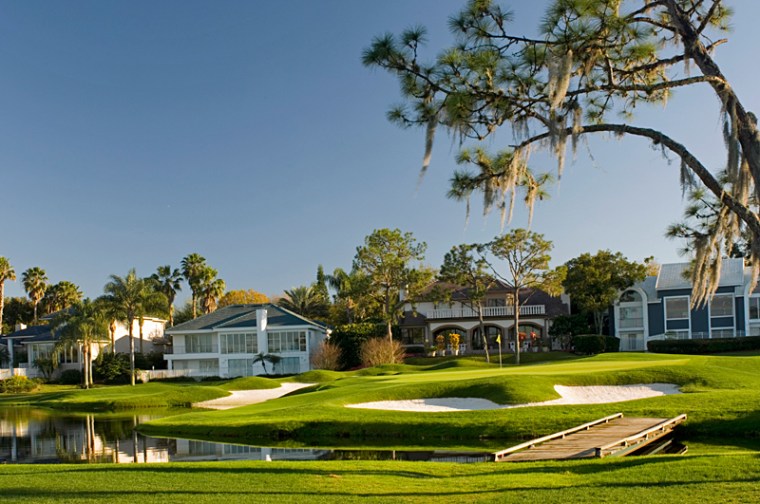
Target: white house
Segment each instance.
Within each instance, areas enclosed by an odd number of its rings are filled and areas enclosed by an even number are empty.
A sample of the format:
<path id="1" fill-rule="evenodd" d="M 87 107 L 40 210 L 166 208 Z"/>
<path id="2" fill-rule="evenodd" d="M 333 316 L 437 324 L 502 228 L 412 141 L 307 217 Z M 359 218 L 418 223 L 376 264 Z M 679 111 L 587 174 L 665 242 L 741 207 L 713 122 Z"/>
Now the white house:
<path id="1" fill-rule="evenodd" d="M 311 370 L 310 355 L 328 335 L 328 329 L 324 326 L 280 307 L 268 304 L 255 304 L 233 305 L 221 308 L 212 313 L 178 325 L 167 330 L 166 334 L 172 337 L 172 353 L 164 355 L 170 370 L 187 370 L 187 374 L 193 376 L 211 376 L 230 377 L 260 375 L 268 372 L 272 374 L 296 374 Z M 274 365 L 268 362 L 254 362 L 257 355 L 275 355 L 281 359 Z"/>

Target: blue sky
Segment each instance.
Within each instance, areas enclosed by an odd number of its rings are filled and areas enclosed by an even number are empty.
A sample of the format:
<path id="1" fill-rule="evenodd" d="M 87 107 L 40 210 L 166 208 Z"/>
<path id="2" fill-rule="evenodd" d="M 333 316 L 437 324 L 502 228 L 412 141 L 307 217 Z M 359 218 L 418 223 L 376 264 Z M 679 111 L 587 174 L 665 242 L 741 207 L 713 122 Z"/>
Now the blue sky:
<path id="1" fill-rule="evenodd" d="M 313 280 L 317 266 L 349 268 L 356 248 L 374 228 L 397 227 L 428 243 L 427 263 L 438 267 L 446 251 L 458 243 L 487 241 L 500 232 L 498 215 L 482 218 L 478 203 L 466 228 L 464 205 L 444 198 L 458 145 L 443 134 L 438 138 L 430 171 L 419 188 L 417 182 L 423 151 L 423 131 L 399 129 L 386 121 L 384 112 L 401 98 L 393 76 L 361 66 L 360 53 L 376 35 L 422 23 L 429 28 L 429 57 L 450 42 L 446 21 L 463 3 L 451 0 L 352 0 L 64 2 L 33 0 L 0 2 L 0 253 L 9 259 L 18 274 L 34 265 L 45 269 L 51 282 L 69 280 L 81 286 L 86 296 L 99 296 L 110 274 L 125 275 L 131 266 L 146 277 L 162 264 L 176 265 L 190 252 L 203 254 L 231 289 L 254 289 L 272 295 Z M 680 217 L 682 205 L 677 162 L 669 164 L 643 141 L 596 138 L 588 142 L 593 159 L 582 149 L 549 199 L 537 206 L 532 228 L 555 242 L 555 265 L 583 253 L 609 248 L 638 261 L 653 254 L 661 263 L 679 260 L 679 243 L 663 238 L 666 226 Z M 644 107 L 637 123 L 662 129 L 693 149 L 711 168 L 723 163 L 717 100 L 705 89 L 677 91 L 667 107 Z M 730 1 L 737 11 L 728 43 L 718 49 L 716 58 L 748 109 L 758 111 L 756 29 L 750 24 L 760 16 L 760 2 Z M 520 33 L 531 34 L 546 2 L 512 1 Z M 556 170 L 553 160 L 535 155 L 533 165 L 539 172 Z M 504 131 L 487 144 L 493 151 L 507 145 L 512 137 Z M 8 297 L 24 295 L 20 281 L 5 284 Z M 526 227 L 526 213 L 520 209 L 511 225 Z"/>

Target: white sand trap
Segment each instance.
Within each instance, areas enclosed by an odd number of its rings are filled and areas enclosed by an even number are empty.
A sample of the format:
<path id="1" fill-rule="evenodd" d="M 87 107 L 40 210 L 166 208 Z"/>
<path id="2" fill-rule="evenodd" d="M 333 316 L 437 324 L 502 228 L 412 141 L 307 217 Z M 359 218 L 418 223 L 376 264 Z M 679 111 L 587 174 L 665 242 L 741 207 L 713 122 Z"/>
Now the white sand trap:
<path id="1" fill-rule="evenodd" d="M 673 384 L 655 383 L 653 384 L 644 384 L 613 386 L 578 386 L 574 387 L 557 385 L 553 388 L 561 395 L 560 399 L 536 403 L 531 403 L 515 405 L 499 405 L 489 400 L 478 398 L 438 398 L 390 401 L 381 401 L 347 405 L 352 408 L 375 409 L 399 411 L 434 412 L 468 411 L 475 410 L 500 409 L 535 406 L 570 405 L 611 403 L 655 397 L 680 393 L 678 386 Z"/>
<path id="2" fill-rule="evenodd" d="M 272 389 L 264 389 L 250 390 L 232 391 L 230 396 L 192 404 L 194 407 L 223 410 L 262 402 L 281 397 L 293 391 L 313 385 L 309 383 L 283 383 L 280 387 Z"/>

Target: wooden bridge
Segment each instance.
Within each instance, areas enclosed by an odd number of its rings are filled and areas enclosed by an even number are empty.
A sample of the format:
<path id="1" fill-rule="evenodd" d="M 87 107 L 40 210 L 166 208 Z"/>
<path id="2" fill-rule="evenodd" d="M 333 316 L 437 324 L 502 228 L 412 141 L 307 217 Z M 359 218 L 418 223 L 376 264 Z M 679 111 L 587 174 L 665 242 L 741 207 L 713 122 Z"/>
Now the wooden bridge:
<path id="1" fill-rule="evenodd" d="M 495 462 L 509 461 L 507 462 L 587 458 L 599 458 L 609 456 L 624 456 L 662 439 L 687 418 L 685 414 L 670 419 L 658 418 L 625 418 L 621 412 L 567 430 L 532 440 L 492 454 Z"/>

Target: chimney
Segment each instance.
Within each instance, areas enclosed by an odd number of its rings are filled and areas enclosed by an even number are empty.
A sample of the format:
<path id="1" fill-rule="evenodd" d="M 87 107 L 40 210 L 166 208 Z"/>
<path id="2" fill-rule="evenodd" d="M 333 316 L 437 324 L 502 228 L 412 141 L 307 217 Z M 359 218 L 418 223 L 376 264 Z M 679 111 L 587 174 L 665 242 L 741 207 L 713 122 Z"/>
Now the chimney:
<path id="1" fill-rule="evenodd" d="M 19 322 L 15 324 L 15 331 L 19 331 L 23 330 L 27 328 L 27 325 Z"/>
<path id="2" fill-rule="evenodd" d="M 267 309 L 263 307 L 261 308 L 257 308 L 256 312 L 257 328 L 260 331 L 266 331 L 267 327 Z"/>

